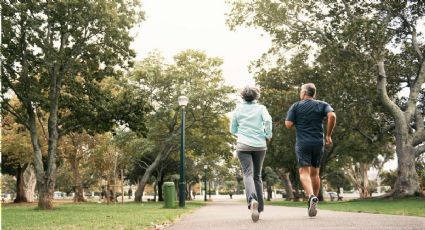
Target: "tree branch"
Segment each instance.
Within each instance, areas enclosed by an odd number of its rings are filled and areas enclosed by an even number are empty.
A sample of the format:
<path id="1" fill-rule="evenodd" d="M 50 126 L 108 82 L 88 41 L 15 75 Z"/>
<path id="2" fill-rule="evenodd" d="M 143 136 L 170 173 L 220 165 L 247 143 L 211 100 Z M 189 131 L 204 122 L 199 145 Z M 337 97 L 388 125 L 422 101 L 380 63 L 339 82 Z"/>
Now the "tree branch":
<path id="1" fill-rule="evenodd" d="M 373 143 L 378 139 L 376 135 L 372 136 L 372 137 L 363 132 L 358 128 L 355 128 L 356 131 L 364 137 L 371 143 Z"/>
<path id="2" fill-rule="evenodd" d="M 419 132 L 424 130 L 424 118 L 421 111 L 420 111 L 418 107 L 416 107 L 415 112 L 415 124 L 416 132 Z"/>
<path id="3" fill-rule="evenodd" d="M 47 143 L 48 139 L 47 134 L 46 134 L 44 126 L 42 120 L 41 122 L 41 118 L 37 115 L 39 114 L 36 114 L 37 118 L 38 121 L 42 129 L 43 134 L 46 141 Z"/>
<path id="4" fill-rule="evenodd" d="M 18 122 L 25 126 L 29 131 L 30 128 L 28 122 L 7 102 L 4 104 L 7 105 L 2 107 L 6 110 L 6 111 L 10 113 L 16 118 Z"/>
<path id="5" fill-rule="evenodd" d="M 349 3 L 345 0 L 341 1 L 343 2 L 345 11 L 349 17 L 353 20 L 355 20 L 358 18 L 354 16 L 350 8 Z"/>
<path id="6" fill-rule="evenodd" d="M 387 82 L 384 63 L 384 54 L 381 54 L 377 61 L 378 70 L 377 89 L 378 93 L 378 97 L 380 101 L 384 107 L 395 119 L 396 123 L 401 126 L 407 126 L 405 118 L 400 108 L 389 98 L 386 87 L 387 83 Z"/>
<path id="7" fill-rule="evenodd" d="M 423 55 L 419 47 L 419 45 L 417 39 L 417 33 L 416 29 L 407 19 L 404 15 L 400 16 L 400 17 L 406 25 L 407 28 L 409 33 L 411 33 L 412 37 L 412 44 L 420 61 L 424 60 L 423 59 Z"/>
<path id="8" fill-rule="evenodd" d="M 415 157 L 418 157 L 425 152 L 425 144 L 418 146 L 414 148 Z"/>
<path id="9" fill-rule="evenodd" d="M 418 77 L 411 87 L 408 102 L 408 106 L 406 112 L 406 116 L 408 120 L 409 121 L 410 121 L 415 110 L 416 110 L 419 92 L 420 92 L 422 84 L 425 82 L 425 62 L 422 61 L 418 75 Z"/>
<path id="10" fill-rule="evenodd" d="M 63 136 L 74 130 L 79 128 L 82 127 L 82 124 L 80 124 L 70 127 L 68 127 L 68 128 L 61 131 L 59 131 L 59 137 Z"/>
<path id="11" fill-rule="evenodd" d="M 421 130 L 421 131 L 415 133 L 413 139 L 412 145 L 415 146 L 416 146 L 424 142 L 425 142 L 425 130 Z"/>

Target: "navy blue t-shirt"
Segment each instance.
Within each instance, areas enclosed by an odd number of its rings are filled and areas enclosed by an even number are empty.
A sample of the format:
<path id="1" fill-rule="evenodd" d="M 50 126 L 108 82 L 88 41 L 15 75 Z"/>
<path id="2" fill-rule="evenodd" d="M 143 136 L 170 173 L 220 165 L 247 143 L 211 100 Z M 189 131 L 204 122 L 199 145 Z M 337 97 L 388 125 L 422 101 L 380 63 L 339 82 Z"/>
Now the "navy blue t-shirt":
<path id="1" fill-rule="evenodd" d="M 334 112 L 333 108 L 326 102 L 311 99 L 307 99 L 295 103 L 291 106 L 287 114 L 286 120 L 294 122 L 296 130 L 296 144 L 299 146 L 324 145 L 324 136 L 323 121 L 326 116 L 328 112 Z"/>

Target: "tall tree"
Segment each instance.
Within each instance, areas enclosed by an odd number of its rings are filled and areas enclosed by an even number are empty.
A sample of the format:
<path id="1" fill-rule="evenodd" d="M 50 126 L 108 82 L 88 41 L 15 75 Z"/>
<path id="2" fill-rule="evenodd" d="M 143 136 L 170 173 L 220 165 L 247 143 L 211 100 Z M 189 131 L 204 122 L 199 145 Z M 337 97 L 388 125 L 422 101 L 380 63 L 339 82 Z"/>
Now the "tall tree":
<path id="1" fill-rule="evenodd" d="M 134 53 L 129 47 L 132 38 L 129 34 L 129 30 L 142 19 L 143 15 L 137 0 L 101 1 L 24 1 L 7 0 L 2 2 L 2 43 L 1 47 L 2 99 L 2 108 L 15 116 L 17 121 L 25 126 L 30 132 L 33 151 L 39 197 L 38 205 L 40 209 L 51 209 L 56 177 L 56 156 L 59 137 L 72 131 L 90 129 L 97 132 L 108 130 L 118 122 L 127 125 L 136 130 L 144 131 L 143 117 L 147 107 L 140 106 L 132 107 L 127 102 L 119 104 L 110 97 L 114 96 L 102 89 L 99 82 L 106 77 L 120 77 L 123 71 L 130 66 Z M 39 111 L 44 111 L 48 115 L 47 128 L 48 143 L 47 156 L 44 160 L 36 121 L 39 116 Z M 9 103 L 8 97 L 11 93 L 16 94 L 22 106 L 16 107 Z M 136 115 L 138 119 L 132 123 L 127 121 Z M 143 106 L 143 100 L 132 101 Z M 125 105 L 121 110 L 116 107 L 119 105 Z"/>
<path id="2" fill-rule="evenodd" d="M 2 127 L 1 131 L 2 139 L 2 152 L 1 156 L 2 168 L 2 173 L 12 175 L 16 177 L 16 196 L 14 200 L 15 203 L 26 202 L 33 202 L 36 182 L 34 168 L 32 164 L 32 150 L 28 131 L 21 125 L 16 123 L 13 117 L 10 114 L 2 117 Z"/>
<path id="3" fill-rule="evenodd" d="M 166 64 L 161 56 L 155 53 L 140 62 L 132 74 L 134 80 L 142 91 L 148 91 L 150 105 L 154 106 L 154 112 L 148 115 L 149 129 L 148 138 L 154 147 L 152 150 L 154 158 L 145 170 L 135 194 L 135 201 L 142 201 L 142 196 L 145 186 L 152 174 L 170 155 L 178 153 L 180 129 L 180 109 L 176 99 L 183 94 L 189 97 L 189 103 L 186 109 L 187 149 L 194 148 L 194 152 L 201 153 L 197 150 L 204 147 L 196 144 L 200 142 L 205 143 L 204 139 L 215 143 L 221 138 L 220 144 L 214 146 L 208 145 L 211 151 L 203 151 L 207 154 L 230 154 L 230 145 L 223 144 L 233 140 L 227 128 L 222 125 L 224 115 L 232 109 L 234 104 L 229 98 L 229 94 L 234 92 L 233 87 L 225 86 L 220 67 L 222 63 L 222 59 L 208 57 L 205 53 L 192 50 L 188 50 L 175 55 L 173 64 Z"/>
<path id="4" fill-rule="evenodd" d="M 95 147 L 95 142 L 94 137 L 89 135 L 86 133 L 69 133 L 66 137 L 61 138 L 59 150 L 59 157 L 65 158 L 70 167 L 72 173 L 74 196 L 74 202 L 85 202 L 84 194 L 83 189 L 83 183 L 82 172 L 85 169 L 81 166 L 89 160 L 87 160 L 90 156 L 90 152 L 92 152 Z"/>
<path id="5" fill-rule="evenodd" d="M 425 147 L 421 145 L 425 140 L 425 136 L 423 116 L 423 94 L 421 87 L 425 80 L 425 71 L 423 34 L 418 33 L 418 26 L 425 17 L 425 3 L 421 1 L 347 1 L 283 1 L 260 0 L 246 2 L 234 1 L 228 24 L 233 28 L 239 25 L 244 25 L 261 27 L 272 36 L 273 44 L 270 53 L 281 53 L 296 49 L 306 49 L 310 51 L 308 57 L 309 63 L 314 63 L 326 54 L 336 56 L 327 63 L 331 74 L 340 68 L 335 64 L 344 66 L 349 78 L 354 70 L 358 71 L 354 79 L 363 79 L 363 86 L 372 84 L 376 86 L 376 93 L 380 103 L 390 116 L 394 122 L 395 127 L 394 134 L 396 141 L 396 151 L 398 158 L 398 177 L 392 195 L 399 196 L 412 195 L 419 191 L 419 183 L 418 176 L 414 168 L 414 159 L 415 153 L 425 151 Z M 402 88 L 406 88 L 410 92 L 404 107 L 396 103 L 397 94 Z M 347 76 L 342 74 L 328 78 L 329 82 L 326 88 L 332 91 L 341 89 L 339 84 L 334 86 L 331 82 Z M 361 90 L 363 94 L 368 94 L 371 90 Z M 351 87 L 348 83 L 343 90 Z M 331 60 L 338 60 L 337 64 Z"/>

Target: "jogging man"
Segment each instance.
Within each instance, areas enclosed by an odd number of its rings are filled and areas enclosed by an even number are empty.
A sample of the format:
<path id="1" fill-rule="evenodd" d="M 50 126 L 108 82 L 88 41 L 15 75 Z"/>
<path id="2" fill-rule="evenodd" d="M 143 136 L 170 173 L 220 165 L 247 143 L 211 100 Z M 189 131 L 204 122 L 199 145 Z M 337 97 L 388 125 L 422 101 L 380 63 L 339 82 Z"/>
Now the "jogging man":
<path id="1" fill-rule="evenodd" d="M 295 151 L 299 167 L 300 180 L 308 198 L 308 215 L 311 217 L 316 216 L 317 212 L 316 206 L 318 202 L 317 196 L 320 188 L 320 183 L 319 170 L 321 158 L 324 152 L 324 136 L 323 121 L 327 116 L 327 126 L 325 140 L 326 145 L 332 144 L 332 140 L 331 135 L 336 123 L 336 116 L 332 107 L 326 102 L 315 100 L 316 88 L 313 83 L 303 84 L 300 93 L 300 100 L 292 105 L 289 110 L 285 122 L 286 128 L 291 128 L 295 126 L 296 130 L 296 142 Z"/>

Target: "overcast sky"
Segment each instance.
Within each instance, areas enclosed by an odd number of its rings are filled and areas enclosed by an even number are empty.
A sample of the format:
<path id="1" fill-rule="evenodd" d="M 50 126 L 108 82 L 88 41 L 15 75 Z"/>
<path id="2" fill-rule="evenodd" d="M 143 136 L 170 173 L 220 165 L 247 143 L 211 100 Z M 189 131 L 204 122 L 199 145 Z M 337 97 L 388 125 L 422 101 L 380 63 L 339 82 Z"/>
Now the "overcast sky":
<path id="1" fill-rule="evenodd" d="M 148 53 L 156 49 L 160 51 L 167 61 L 171 61 L 173 56 L 179 52 L 188 49 L 193 49 L 205 51 L 208 56 L 221 57 L 224 61 L 223 68 L 223 76 L 228 83 L 238 88 L 245 86 L 255 84 L 252 75 L 248 73 L 248 66 L 250 62 L 259 58 L 261 54 L 267 51 L 271 44 L 270 38 L 259 30 L 244 28 L 240 28 L 236 31 L 232 31 L 227 27 L 225 23 L 228 6 L 223 0 L 144 0 L 142 7 L 146 14 L 146 19 L 137 30 L 138 35 L 132 45 L 136 51 L 138 60 L 146 57 Z"/>

